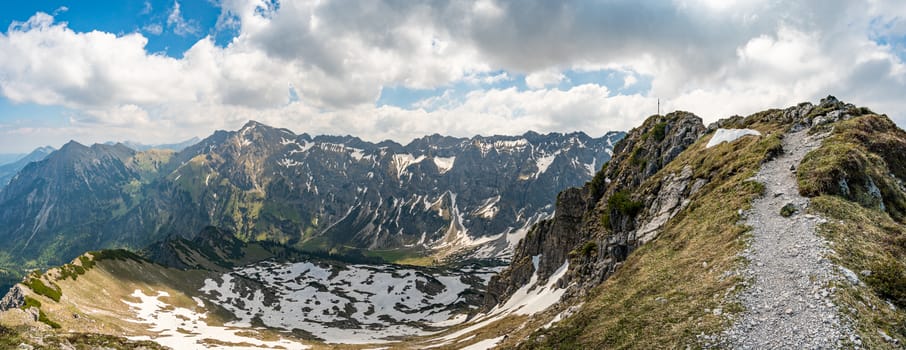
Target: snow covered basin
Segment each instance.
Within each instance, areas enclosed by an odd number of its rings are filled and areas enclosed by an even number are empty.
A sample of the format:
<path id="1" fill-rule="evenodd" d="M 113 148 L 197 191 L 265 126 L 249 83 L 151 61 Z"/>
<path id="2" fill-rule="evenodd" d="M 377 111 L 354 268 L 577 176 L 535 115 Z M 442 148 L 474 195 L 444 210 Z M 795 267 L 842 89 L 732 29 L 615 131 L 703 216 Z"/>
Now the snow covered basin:
<path id="1" fill-rule="evenodd" d="M 236 321 L 227 324 L 234 327 L 251 327 L 254 323 L 288 331 L 299 330 L 328 343 L 357 344 L 389 342 L 412 336 L 433 334 L 443 328 L 465 321 L 465 315 L 476 308 L 482 300 L 478 297 L 492 275 L 498 272 L 496 268 L 476 267 L 453 270 L 427 270 L 394 265 L 336 265 L 311 262 L 285 263 L 263 262 L 237 269 L 213 279 L 207 279 L 201 290 L 205 298 L 225 308 L 236 316 Z"/>

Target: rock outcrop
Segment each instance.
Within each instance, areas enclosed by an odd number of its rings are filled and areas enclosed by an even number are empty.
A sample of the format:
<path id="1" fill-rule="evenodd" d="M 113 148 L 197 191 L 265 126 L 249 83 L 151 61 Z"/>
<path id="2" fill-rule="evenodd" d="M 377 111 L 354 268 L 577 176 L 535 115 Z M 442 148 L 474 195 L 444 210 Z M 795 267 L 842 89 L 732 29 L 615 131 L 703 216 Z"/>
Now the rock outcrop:
<path id="1" fill-rule="evenodd" d="M 25 305 L 25 295 L 23 291 L 19 285 L 15 285 L 6 293 L 0 301 L 0 311 L 5 311 L 7 310 L 19 308 Z"/>
<path id="2" fill-rule="evenodd" d="M 676 112 L 663 116 L 652 116 L 641 126 L 629 132 L 627 137 L 616 145 L 613 159 L 584 187 L 565 190 L 558 195 L 555 216 L 534 226 L 516 249 L 511 266 L 489 283 L 486 305 L 492 306 L 503 300 L 527 282 L 535 272 L 532 263 L 532 257 L 541 256 L 537 274 L 544 281 L 569 258 L 571 272 L 559 282 L 561 286 L 574 285 L 573 292 L 581 293 L 585 286 L 594 286 L 607 278 L 636 247 L 654 238 L 659 228 L 686 203 L 685 199 L 704 185 L 705 180 L 692 178 L 691 168 L 664 177 L 656 188 L 638 192 L 639 184 L 657 173 L 704 134 L 706 129 L 698 117 L 688 112 Z"/>

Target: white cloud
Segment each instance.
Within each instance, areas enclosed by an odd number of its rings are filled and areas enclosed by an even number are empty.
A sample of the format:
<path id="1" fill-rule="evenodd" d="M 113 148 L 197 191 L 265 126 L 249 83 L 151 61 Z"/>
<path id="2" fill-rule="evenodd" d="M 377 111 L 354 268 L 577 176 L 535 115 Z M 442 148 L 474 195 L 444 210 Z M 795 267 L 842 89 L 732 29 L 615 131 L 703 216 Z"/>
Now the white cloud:
<path id="1" fill-rule="evenodd" d="M 167 25 L 172 29 L 175 34 L 182 36 L 197 34 L 200 30 L 198 23 L 193 20 L 188 20 L 184 19 L 181 13 L 179 1 L 174 1 L 174 4 L 169 13 L 167 19 Z"/>
<path id="2" fill-rule="evenodd" d="M 530 88 L 537 89 L 559 84 L 562 81 L 566 80 L 565 76 L 559 69 L 551 68 L 545 70 L 534 72 L 525 76 L 525 83 Z"/>
<path id="3" fill-rule="evenodd" d="M 163 28 L 161 24 L 157 23 L 153 23 L 143 26 L 143 31 L 149 34 L 156 35 L 161 35 L 163 32 Z"/>
<path id="4" fill-rule="evenodd" d="M 150 1 L 149 0 L 145 0 L 143 4 L 143 7 L 140 13 L 140 14 L 145 15 L 152 13 L 153 7 Z"/>
<path id="5" fill-rule="evenodd" d="M 584 130 L 592 134 L 630 128 L 655 111 L 655 98 L 660 98 L 666 108 L 690 110 L 709 120 L 817 99 L 828 94 L 887 113 L 899 121 L 906 121 L 906 106 L 900 102 L 906 89 L 903 43 L 878 44 L 874 38 L 902 38 L 906 32 L 906 5 L 899 1 L 747 1 L 676 0 L 667 2 L 610 1 L 606 2 L 485 0 L 476 2 L 308 1 L 232 0 L 224 0 L 215 30 L 237 29 L 239 34 L 227 47 L 217 47 L 209 37 L 202 38 L 178 59 L 146 51 L 147 37 L 140 33 L 117 35 L 101 32 L 78 32 L 40 12 L 24 23 L 15 23 L 0 38 L 0 92 L 10 102 L 62 106 L 71 112 L 71 134 L 102 140 L 115 130 L 142 141 L 175 140 L 209 133 L 211 128 L 234 128 L 253 118 L 302 132 L 355 134 L 368 139 L 392 138 L 401 141 L 429 133 L 455 134 L 506 133 Z M 562 90 L 551 88 L 565 81 L 564 69 L 583 71 L 607 69 L 625 72 L 622 87 L 635 86 L 642 75 L 652 90 L 624 97 L 603 86 L 583 85 Z M 448 89 L 447 93 L 414 103 L 414 110 L 374 105 L 385 85 L 419 89 Z M 141 32 L 156 36 L 165 29 L 181 35 L 201 35 L 199 24 L 185 19 L 178 1 L 168 11 L 166 25 L 146 25 Z M 19 124 L 0 127 L 0 134 L 22 129 L 60 139 L 67 133 L 46 127 Z M 522 74 L 529 91 L 485 88 L 506 82 Z M 463 96 L 449 88 L 462 82 L 476 90 Z M 0 136 L 0 150 L 17 142 Z M 140 132 L 128 130 L 128 124 L 145 125 Z"/>
<path id="6" fill-rule="evenodd" d="M 638 81 L 637 77 L 631 72 L 628 72 L 624 77 L 623 88 L 627 88 L 632 86 L 636 84 Z"/>

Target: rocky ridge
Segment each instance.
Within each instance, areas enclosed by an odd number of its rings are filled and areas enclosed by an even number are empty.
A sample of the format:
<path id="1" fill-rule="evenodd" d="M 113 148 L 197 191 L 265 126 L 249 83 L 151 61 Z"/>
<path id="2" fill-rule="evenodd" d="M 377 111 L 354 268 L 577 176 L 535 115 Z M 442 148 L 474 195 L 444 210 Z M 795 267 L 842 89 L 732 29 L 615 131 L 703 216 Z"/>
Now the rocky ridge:
<path id="1" fill-rule="evenodd" d="M 812 214 L 803 214 L 808 204 L 798 193 L 794 171 L 804 155 L 820 145 L 821 134 L 833 130 L 836 124 L 859 116 L 874 115 L 870 110 L 841 102 L 830 96 L 818 104 L 804 103 L 782 110 L 769 110 L 746 117 L 732 117 L 704 127 L 687 118 L 686 128 L 672 128 L 671 120 L 650 119 L 633 131 L 616 147 L 613 160 L 585 187 L 566 190 L 559 195 L 555 217 L 535 225 L 517 249 L 512 264 L 490 283 L 486 306 L 503 302 L 533 274 L 550 275 L 552 265 L 568 261 L 570 271 L 556 283 L 569 290 L 557 310 L 569 311 L 568 305 L 583 305 L 588 297 L 599 299 L 601 295 L 589 295 L 620 268 L 624 260 L 639 247 L 659 238 L 665 225 L 691 204 L 701 206 L 700 191 L 716 196 L 712 182 L 721 187 L 727 178 L 713 178 L 732 164 L 709 163 L 688 163 L 694 156 L 685 156 L 684 165 L 669 167 L 669 171 L 659 171 L 700 138 L 721 128 L 755 128 L 769 131 L 763 136 L 754 136 L 765 141 L 765 171 L 757 178 L 769 180 L 767 197 L 753 202 L 754 209 L 747 213 L 750 226 L 758 226 L 752 248 L 745 253 L 754 265 L 740 275 L 756 282 L 740 297 L 748 311 L 728 332 L 731 346 L 743 348 L 784 347 L 824 348 L 859 344 L 859 338 L 833 301 L 835 281 L 840 281 L 839 270 L 828 259 L 829 252 L 814 228 L 825 221 Z M 843 194 L 896 214 L 899 201 L 885 181 L 871 188 L 871 181 L 855 179 L 856 189 Z M 532 348 L 545 342 L 546 335 L 574 332 L 559 328 L 554 334 L 540 329 L 529 343 L 518 342 L 520 347 Z M 734 313 L 719 307 L 705 310 L 706 316 L 716 322 Z M 789 219 L 782 218 L 780 209 L 791 202 L 799 211 Z M 662 127 L 667 130 L 688 130 L 688 138 L 681 133 L 663 137 L 657 130 Z M 717 280 L 728 284 L 736 273 L 726 270 Z M 595 316 L 584 314 L 576 323 L 583 326 Z M 706 347 L 717 337 L 704 335 L 699 337 Z M 660 144 L 641 146 L 650 140 L 664 141 Z M 534 266 L 525 262 L 540 258 L 542 263 Z M 796 330 L 780 330 L 793 322 Z M 669 303 L 668 298 L 658 297 L 656 303 Z M 699 266 L 708 271 L 710 265 L 705 261 Z M 789 234 L 785 239 L 765 238 Z M 644 155 L 655 155 L 654 162 Z M 689 244 L 671 240 L 676 245 Z M 731 287 L 727 295 L 735 295 Z M 724 152 L 735 148 L 720 148 Z"/>

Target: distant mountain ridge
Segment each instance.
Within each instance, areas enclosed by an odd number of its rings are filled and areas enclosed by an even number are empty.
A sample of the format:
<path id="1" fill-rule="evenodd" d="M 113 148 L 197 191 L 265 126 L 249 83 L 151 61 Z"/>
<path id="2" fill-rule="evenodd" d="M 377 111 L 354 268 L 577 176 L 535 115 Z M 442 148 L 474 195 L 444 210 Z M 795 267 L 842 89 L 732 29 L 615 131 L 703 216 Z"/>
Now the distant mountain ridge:
<path id="1" fill-rule="evenodd" d="M 581 133 L 543 135 L 531 132 L 518 136 L 458 138 L 430 135 L 403 145 L 390 141 L 374 144 L 351 136 L 310 136 L 251 122 L 237 131 L 220 131 L 180 152 L 165 150 L 136 151 L 124 144 L 85 146 L 72 141 L 43 160 L 26 166 L 0 194 L 0 268 L 31 268 L 68 261 L 85 251 L 110 247 L 140 247 L 174 234 L 190 238 L 209 224 L 230 230 L 244 241 L 268 240 L 311 251 L 358 250 L 393 261 L 464 254 L 470 257 L 506 257 L 530 225 L 552 214 L 555 193 L 565 188 L 585 183 L 609 158 L 612 147 L 624 134 L 615 132 L 596 139 Z"/>
<path id="2" fill-rule="evenodd" d="M 165 150 L 180 151 L 201 141 L 198 137 L 193 137 L 189 139 L 181 142 L 169 144 L 160 144 L 150 145 L 132 141 L 125 141 L 119 142 L 109 141 L 104 144 L 113 145 L 120 143 L 136 151 L 147 151 L 152 149 Z"/>
<path id="3" fill-rule="evenodd" d="M 6 164 L 0 165 L 0 189 L 4 186 L 23 168 L 30 163 L 33 162 L 42 160 L 56 150 L 50 146 L 44 146 L 36 149 L 12 162 Z"/>
<path id="4" fill-rule="evenodd" d="M 0 154 L 0 165 L 5 165 L 16 161 L 20 159 L 26 155 L 27 154 L 21 153 L 3 153 L 5 154 Z"/>

